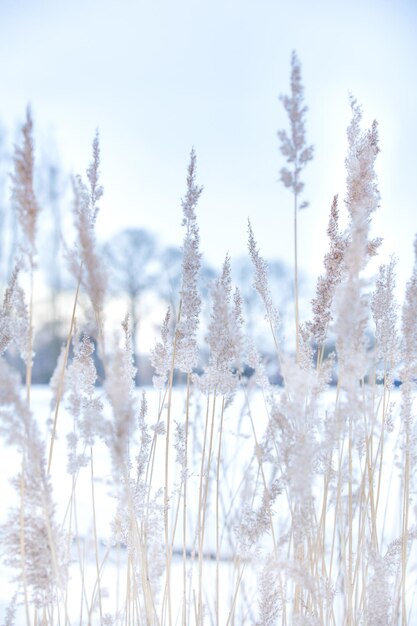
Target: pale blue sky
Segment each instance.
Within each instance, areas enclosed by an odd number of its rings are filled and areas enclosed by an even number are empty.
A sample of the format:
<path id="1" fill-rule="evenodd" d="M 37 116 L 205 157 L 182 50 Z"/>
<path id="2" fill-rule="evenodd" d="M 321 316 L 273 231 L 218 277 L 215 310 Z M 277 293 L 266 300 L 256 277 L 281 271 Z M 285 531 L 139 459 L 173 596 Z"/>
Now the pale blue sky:
<path id="1" fill-rule="evenodd" d="M 395 251 L 400 257 L 400 283 L 411 272 L 413 235 L 417 230 L 417 197 L 414 189 L 417 178 L 417 71 L 417 3 L 413 0 L 285 0 L 146 0 L 0 0 L 0 122 L 11 130 L 23 119 L 26 103 L 31 102 L 39 145 L 53 135 L 63 164 L 72 172 L 83 172 L 88 162 L 91 141 L 97 126 L 102 138 L 102 174 L 105 193 L 97 229 L 103 238 L 127 225 L 150 228 L 167 244 L 182 244 L 180 197 L 183 193 L 189 152 L 193 144 L 197 150 L 199 179 L 205 188 L 199 211 L 202 249 L 209 261 L 220 264 L 227 250 L 233 256 L 246 250 L 246 220 L 250 216 L 262 254 L 292 260 L 291 197 L 277 180 L 283 161 L 275 132 L 288 124 L 278 96 L 288 91 L 290 53 L 294 47 L 300 56 L 308 112 L 307 131 L 309 141 L 315 144 L 316 157 L 306 170 L 306 195 L 312 204 L 300 217 L 300 266 L 314 275 L 320 270 L 325 245 L 324 232 L 333 193 L 344 191 L 345 128 L 349 120 L 348 93 L 349 89 L 363 105 L 366 123 L 379 120 L 382 151 L 378 163 L 382 204 L 373 232 L 385 238 L 383 259 Z"/>

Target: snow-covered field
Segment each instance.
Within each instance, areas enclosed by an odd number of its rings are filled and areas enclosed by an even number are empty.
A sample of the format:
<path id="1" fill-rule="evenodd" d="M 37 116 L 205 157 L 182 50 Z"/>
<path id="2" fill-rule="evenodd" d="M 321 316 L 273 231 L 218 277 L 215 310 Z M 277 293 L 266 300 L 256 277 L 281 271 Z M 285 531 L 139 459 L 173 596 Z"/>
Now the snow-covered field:
<path id="1" fill-rule="evenodd" d="M 92 623 L 100 623 L 98 604 L 97 574 L 91 477 L 91 463 L 81 468 L 76 478 L 75 511 L 71 509 L 72 477 L 67 471 L 67 434 L 73 430 L 72 418 L 65 409 L 65 400 L 60 410 L 51 471 L 54 500 L 56 504 L 56 518 L 66 530 L 71 522 L 70 554 L 71 558 L 67 605 L 71 623 L 88 623 L 86 606 L 93 606 Z M 230 527 L 223 526 L 220 560 L 220 590 L 222 613 L 226 619 L 233 602 L 233 545 L 234 526 L 239 522 L 232 514 L 245 474 L 254 464 L 254 447 L 248 420 L 243 411 L 243 394 L 239 395 L 225 415 L 222 443 L 222 470 L 221 505 L 225 518 L 230 515 Z M 112 477 L 112 461 L 108 447 L 100 440 L 93 446 L 95 519 L 100 566 L 100 591 L 103 614 L 117 615 L 120 606 L 126 601 L 126 545 L 116 546 L 112 527 L 117 507 L 118 486 Z M 4 445 L 3 439 L 0 444 L 2 465 L 0 522 L 5 523 L 10 505 L 19 507 L 19 495 L 9 482 L 20 470 L 21 459 L 17 451 Z M 213 494 L 209 494 L 204 549 L 204 564 L 205 594 L 209 597 L 215 593 L 214 586 L 216 545 L 214 514 L 210 501 Z M 31 409 L 37 420 L 48 447 L 52 416 L 50 388 L 46 386 L 33 386 L 31 394 Z M 181 598 L 183 569 L 182 560 L 183 545 L 178 531 L 173 546 L 174 550 L 171 575 L 171 595 L 176 601 Z M 5 611 L 16 589 L 13 570 L 2 564 L 0 568 L 0 620 L 4 620 Z M 190 472 L 187 483 L 189 494 L 187 503 L 189 528 L 195 530 L 198 505 L 199 474 Z M 165 443 L 159 443 L 157 448 L 154 466 L 153 482 L 154 490 L 163 490 L 165 475 Z M 147 420 L 150 427 L 158 422 L 159 394 L 152 388 L 138 390 L 138 400 L 144 390 L 148 404 Z M 187 543 L 187 576 L 190 583 L 198 568 L 197 547 L 191 531 Z M 176 388 L 171 401 L 173 423 L 184 418 L 185 389 Z M 179 483 L 178 470 L 175 475 L 175 450 L 171 450 L 170 466 L 173 500 L 179 496 Z M 191 402 L 196 415 L 190 418 L 190 430 L 200 431 L 203 427 L 202 407 L 197 407 Z M 189 451 L 189 466 L 198 467 L 201 446 Z M 170 506 L 170 528 L 174 526 L 176 512 L 179 516 L 178 527 L 182 524 L 182 509 L 178 514 L 174 505 Z M 260 435 L 265 425 L 265 416 L 256 420 Z M 132 443 L 133 462 L 138 441 Z M 23 609 L 20 609 L 17 623 L 24 619 Z M 173 610 L 179 615 L 180 609 L 174 605 Z M 214 610 L 208 602 L 206 611 Z M 244 594 L 247 582 L 242 584 Z M 82 579 L 85 587 L 82 593 Z"/>
<path id="2" fill-rule="evenodd" d="M 71 498 L 73 478 L 67 473 L 66 435 L 73 429 L 72 419 L 65 409 L 65 402 L 59 416 L 51 473 L 56 510 L 56 518 L 68 534 L 67 538 L 70 556 L 69 579 L 66 600 L 68 624 L 92 624 L 107 623 L 146 623 L 132 614 L 128 619 L 125 611 L 128 569 L 127 547 L 115 541 L 112 525 L 115 519 L 120 485 L 115 484 L 110 453 L 106 445 L 98 440 L 94 448 L 94 495 L 97 550 L 95 541 L 91 473 L 91 459 L 76 475 L 75 498 Z M 259 543 L 254 553 L 260 557 L 245 562 L 236 560 L 239 541 L 239 525 L 247 508 L 246 486 L 260 483 L 261 477 L 255 453 L 254 439 L 261 440 L 268 419 L 263 397 L 259 391 L 248 399 L 241 390 L 225 413 L 221 449 L 221 476 L 219 500 L 221 526 L 217 568 L 216 553 L 216 474 L 214 461 L 207 496 L 206 531 L 204 540 L 202 568 L 205 621 L 215 623 L 217 602 L 213 599 L 218 597 L 220 624 L 226 624 L 238 591 L 239 609 L 234 624 L 255 624 L 257 620 L 261 566 L 273 548 L 269 531 Z M 196 592 L 199 573 L 198 550 L 196 535 L 200 481 L 199 462 L 202 453 L 205 406 L 198 406 L 202 399 L 197 396 L 190 403 L 190 432 L 195 443 L 188 452 L 187 539 L 184 544 L 182 537 L 183 517 L 183 497 L 174 448 L 170 452 L 169 473 L 170 477 L 169 526 L 173 542 L 173 554 L 170 578 L 173 624 L 184 624 L 181 606 L 184 582 L 183 555 L 184 545 L 186 550 L 186 579 L 188 601 L 186 623 L 195 623 L 191 616 L 196 610 Z M 380 497 L 381 524 L 378 528 L 379 539 L 386 552 L 390 542 L 400 537 L 401 511 L 400 481 L 401 455 L 395 444 L 395 429 L 386 443 L 385 456 L 386 467 Z M 5 523 L 10 505 L 19 506 L 19 497 L 8 481 L 20 471 L 19 454 L 2 442 L 0 450 L 2 465 L 0 522 Z M 50 430 L 50 390 L 46 387 L 32 387 L 31 406 L 47 442 Z M 165 438 L 163 434 L 157 442 L 152 483 L 154 493 L 160 489 L 159 500 L 162 504 L 165 475 Z M 0 571 L 0 619 L 3 624 L 7 607 L 16 589 L 12 570 L 1 564 Z M 410 615 L 417 615 L 416 592 L 417 557 L 414 547 L 409 556 L 408 603 Z M 279 499 L 274 509 L 277 542 L 287 541 L 285 499 Z M 177 388 L 173 392 L 171 414 L 173 424 L 184 420 L 185 389 Z M 147 421 L 150 427 L 158 422 L 159 395 L 152 389 L 145 389 L 148 405 Z M 343 581 L 340 571 L 332 580 L 337 625 L 345 623 L 337 618 L 337 610 L 343 611 L 342 593 Z M 330 389 L 322 396 L 322 413 L 334 403 L 335 391 Z M 131 447 L 132 475 L 139 442 L 134 440 Z M 161 547 L 164 543 L 163 510 L 159 516 Z M 334 502 L 328 501 L 328 524 L 331 529 Z M 154 556 L 164 570 L 164 548 Z M 213 432 L 213 457 L 217 455 L 218 437 Z M 166 579 L 162 573 L 160 592 L 155 596 L 161 600 Z M 16 624 L 24 623 L 24 611 L 20 606 Z M 313 490 L 321 503 L 320 481 Z M 65 623 L 65 616 L 61 614 L 59 623 Z M 398 405 L 399 397 L 397 392 L 393 398 Z M 259 503 L 252 500 L 254 511 Z"/>

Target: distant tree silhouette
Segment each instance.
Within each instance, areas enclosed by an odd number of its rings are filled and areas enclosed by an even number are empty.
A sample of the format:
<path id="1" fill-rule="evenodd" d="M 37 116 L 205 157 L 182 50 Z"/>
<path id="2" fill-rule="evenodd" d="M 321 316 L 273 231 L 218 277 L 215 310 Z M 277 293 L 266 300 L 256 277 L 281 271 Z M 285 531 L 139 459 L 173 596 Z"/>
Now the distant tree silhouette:
<path id="1" fill-rule="evenodd" d="M 110 288 L 115 293 L 124 294 L 128 297 L 129 305 L 129 312 L 131 319 L 132 338 L 135 362 L 137 363 L 137 340 L 139 319 L 138 308 L 139 297 L 154 284 L 156 277 L 156 241 L 152 234 L 141 228 L 128 228 L 117 233 L 104 247 L 104 253 L 110 274 Z"/>

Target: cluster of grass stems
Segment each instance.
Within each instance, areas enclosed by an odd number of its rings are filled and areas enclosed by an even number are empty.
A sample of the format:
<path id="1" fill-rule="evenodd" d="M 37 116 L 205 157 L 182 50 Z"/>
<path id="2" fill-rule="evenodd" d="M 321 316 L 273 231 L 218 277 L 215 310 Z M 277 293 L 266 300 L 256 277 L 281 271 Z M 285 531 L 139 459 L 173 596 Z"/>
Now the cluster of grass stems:
<path id="1" fill-rule="evenodd" d="M 107 624 L 160 626 L 241 625 L 412 626 L 416 618 L 416 431 L 413 403 L 417 370 L 417 269 L 413 269 L 401 315 L 394 296 L 394 261 L 380 269 L 374 285 L 363 277 L 369 257 L 375 256 L 380 242 L 369 238 L 370 217 L 379 200 L 373 166 L 378 151 L 376 126 L 362 132 L 360 107 L 353 100 L 347 164 L 347 230 L 339 231 L 337 197 L 333 202 L 329 224 L 330 247 L 314 301 L 312 321 L 300 325 L 298 305 L 297 253 L 295 259 L 295 353 L 284 349 L 266 267 L 249 224 L 249 250 L 254 266 L 254 287 L 265 304 L 265 324 L 271 328 L 271 346 L 283 380 L 282 386 L 270 384 L 262 357 L 247 340 L 239 291 L 232 292 L 230 258 L 212 288 L 212 307 L 208 329 L 198 329 L 201 303 L 197 288 L 200 257 L 196 208 L 202 189 L 196 183 L 196 155 L 192 151 L 184 200 L 183 284 L 178 297 L 178 319 L 171 319 L 169 310 L 153 354 L 156 390 L 136 389 L 128 316 L 116 337 L 105 327 L 106 277 L 95 246 L 94 227 L 102 190 L 99 184 L 99 143 L 96 137 L 86 183 L 80 177 L 74 181 L 74 219 L 77 235 L 74 251 L 66 255 L 77 281 L 68 334 L 51 386 L 52 409 L 45 436 L 38 416 L 34 415 L 31 379 L 36 225 L 39 211 L 32 187 L 33 153 L 31 116 L 27 119 L 15 157 L 14 194 L 22 230 L 22 254 L 4 297 L 0 341 L 2 353 L 15 344 L 26 362 L 25 394 L 3 355 L 1 362 L 1 428 L 7 445 L 15 445 L 21 456 L 21 470 L 13 482 L 17 499 L 2 530 L 3 555 L 17 590 L 3 621 L 31 625 Z M 305 147 L 298 60 L 292 56 L 292 94 L 284 102 L 289 113 L 292 135 L 281 134 L 283 151 L 294 170 L 283 170 L 283 180 L 293 193 L 296 242 L 302 167 L 313 155 Z M 104 381 L 98 387 L 93 355 L 96 350 L 104 366 Z M 198 362 L 200 336 L 209 344 L 209 359 L 205 365 Z M 56 509 L 53 496 L 58 491 L 68 505 Z M 106 537 L 102 537 L 103 517 L 109 521 Z M 62 481 L 63 465 L 68 464 L 68 481 Z M 330 337 L 336 353 L 324 350 Z M 68 437 L 68 459 L 64 451 L 65 433 Z M 395 375 L 403 384 L 394 391 Z M 329 385 L 337 370 L 337 386 Z M 26 295 L 18 280 L 28 284 Z M 376 341 L 368 341 L 371 328 Z"/>

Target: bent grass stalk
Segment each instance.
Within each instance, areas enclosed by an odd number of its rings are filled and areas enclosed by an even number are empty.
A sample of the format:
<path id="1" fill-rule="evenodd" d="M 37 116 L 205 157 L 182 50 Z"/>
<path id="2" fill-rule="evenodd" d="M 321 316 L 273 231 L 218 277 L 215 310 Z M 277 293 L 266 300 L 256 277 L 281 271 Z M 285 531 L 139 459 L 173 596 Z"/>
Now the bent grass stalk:
<path id="1" fill-rule="evenodd" d="M 97 583 L 99 602 L 100 619 L 102 622 L 103 618 L 102 599 L 101 593 L 100 572 L 99 560 L 98 543 L 96 517 L 95 491 L 94 486 L 94 468 L 93 453 L 93 449 L 91 446 L 90 451 L 90 466 L 91 474 L 90 472 L 91 486 L 91 495 L 93 515 L 93 534 L 94 540 L 95 558 L 97 577 Z"/>
<path id="2" fill-rule="evenodd" d="M 53 451 L 56 434 L 58 415 L 63 392 L 64 384 L 65 372 L 68 360 L 71 342 L 74 330 L 75 318 L 81 282 L 82 265 L 81 263 L 79 278 L 77 284 L 69 330 L 66 343 L 65 354 L 60 377 L 59 382 L 55 407 L 53 424 L 50 443 L 48 459 L 48 473 L 50 473 L 51 468 Z"/>
<path id="3" fill-rule="evenodd" d="M 26 391 L 28 408 L 30 408 L 30 399 L 32 379 L 32 368 L 33 334 L 33 307 L 34 285 L 34 273 L 33 266 L 31 263 L 30 274 L 30 289 L 29 312 L 29 332 L 27 353 L 26 370 Z"/>

